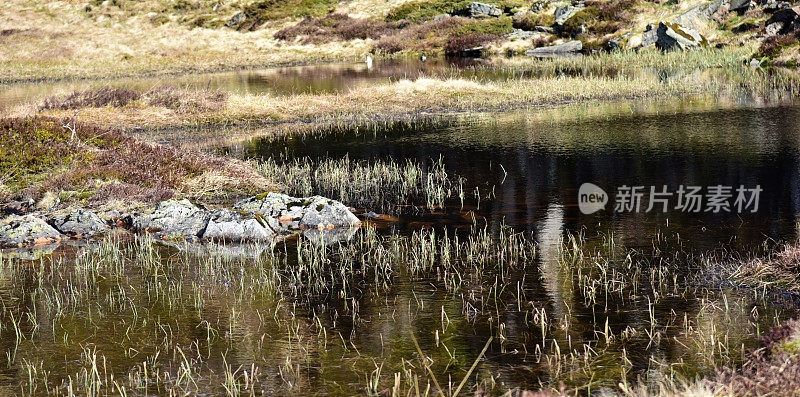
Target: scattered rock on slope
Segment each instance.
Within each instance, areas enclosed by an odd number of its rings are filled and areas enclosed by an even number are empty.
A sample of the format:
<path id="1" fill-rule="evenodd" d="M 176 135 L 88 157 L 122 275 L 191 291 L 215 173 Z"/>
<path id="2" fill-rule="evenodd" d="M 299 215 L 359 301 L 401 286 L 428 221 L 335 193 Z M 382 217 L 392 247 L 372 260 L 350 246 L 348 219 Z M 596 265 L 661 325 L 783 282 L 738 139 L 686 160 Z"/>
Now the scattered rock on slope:
<path id="1" fill-rule="evenodd" d="M 656 32 L 657 38 L 655 46 L 663 51 L 680 50 L 684 50 L 709 45 L 705 37 L 695 30 L 676 23 L 666 22 L 661 21 Z"/>

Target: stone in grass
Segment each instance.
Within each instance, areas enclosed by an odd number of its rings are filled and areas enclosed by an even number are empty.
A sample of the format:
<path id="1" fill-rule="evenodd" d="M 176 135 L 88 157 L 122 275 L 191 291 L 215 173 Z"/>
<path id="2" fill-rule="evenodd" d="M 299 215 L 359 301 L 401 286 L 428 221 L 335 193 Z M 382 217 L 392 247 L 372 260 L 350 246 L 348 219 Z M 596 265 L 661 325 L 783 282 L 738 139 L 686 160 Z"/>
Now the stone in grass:
<path id="1" fill-rule="evenodd" d="M 195 238 L 202 235 L 207 225 L 210 218 L 210 214 L 185 199 L 181 200 L 172 199 L 165 201 L 159 203 L 152 214 L 133 217 L 133 226 L 135 230 L 142 232 L 154 233 L 161 238 Z"/>
<path id="2" fill-rule="evenodd" d="M 666 22 L 662 21 L 659 25 L 656 32 L 657 38 L 655 45 L 659 49 L 663 51 L 680 50 L 686 50 L 709 45 L 707 39 L 701 34 L 695 30 L 677 23 Z"/>
<path id="3" fill-rule="evenodd" d="M 270 192 L 242 200 L 234 205 L 234 209 L 263 215 L 272 229 L 278 231 L 284 231 L 299 230 L 311 228 L 320 229 L 328 229 L 359 226 L 360 221 L 345 205 L 337 201 L 318 196 L 303 198 L 298 198 L 279 193 Z"/>
<path id="4" fill-rule="evenodd" d="M 526 56 L 545 57 L 552 57 L 561 54 L 565 54 L 576 53 L 582 50 L 582 42 L 578 40 L 574 40 L 565 43 L 546 47 L 541 47 L 526 51 Z"/>
<path id="5" fill-rule="evenodd" d="M 50 218 L 50 224 L 63 234 L 73 237 L 92 237 L 107 233 L 110 229 L 107 223 L 98 215 L 90 211 L 83 209 L 77 209 L 68 213 L 55 215 Z"/>
<path id="6" fill-rule="evenodd" d="M 203 239 L 240 242 L 247 241 L 272 241 L 275 237 L 275 233 L 270 227 L 265 217 L 257 213 L 250 213 L 238 212 L 227 209 L 222 209 L 213 212 L 203 234 Z"/>
<path id="7" fill-rule="evenodd" d="M 43 220 L 32 215 L 19 216 L 17 215 L 12 215 L 0 221 L 0 248 L 17 248 L 27 246 L 49 244 L 56 243 L 62 239 L 63 235 Z"/>

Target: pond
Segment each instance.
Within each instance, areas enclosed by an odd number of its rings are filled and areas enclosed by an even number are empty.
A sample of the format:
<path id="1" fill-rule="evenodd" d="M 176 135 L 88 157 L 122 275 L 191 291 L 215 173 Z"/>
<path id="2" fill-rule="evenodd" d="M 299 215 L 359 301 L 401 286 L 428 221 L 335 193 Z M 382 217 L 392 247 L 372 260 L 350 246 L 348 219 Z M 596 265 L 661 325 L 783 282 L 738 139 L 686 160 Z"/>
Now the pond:
<path id="1" fill-rule="evenodd" d="M 710 263 L 749 259 L 797 239 L 800 202 L 800 106 L 792 103 L 763 104 L 710 97 L 686 97 L 455 116 L 428 121 L 333 129 L 298 138 L 257 138 L 215 149 L 236 157 L 288 163 L 298 159 L 314 164 L 343 157 L 363 164 L 410 161 L 425 170 L 442 167 L 463 193 L 435 206 L 416 205 L 397 209 L 360 204 L 360 212 L 386 212 L 345 243 L 324 248 L 299 238 L 275 247 L 208 247 L 157 243 L 143 236 L 116 235 L 98 243 L 64 245 L 51 255 L 32 261 L 2 258 L 0 285 L 4 324 L 0 337 L 7 363 L 0 370 L 0 385 L 7 391 L 21 393 L 109 391 L 140 395 L 167 395 L 177 390 L 203 394 L 389 394 L 396 387 L 411 395 L 456 390 L 464 378 L 464 390 L 501 394 L 508 390 L 558 389 L 585 395 L 616 388 L 620 382 L 654 384 L 661 378 L 713 375 L 717 365 L 740 365 L 745 352 L 758 347 L 759 337 L 777 324 L 798 314 L 796 298 L 738 289 L 704 276 Z M 293 89 L 322 92 L 355 83 L 343 74 L 329 80 L 315 75 L 313 84 L 285 83 Z M 601 188 L 608 202 L 592 214 L 578 203 L 585 183 Z M 281 89 L 274 79 L 248 72 L 230 80 L 237 87 Z M 626 187 L 641 186 L 645 193 L 640 208 L 615 208 Z M 700 206 L 697 212 L 679 208 L 679 189 L 700 186 Z M 709 207 L 714 186 L 730 187 L 726 208 Z M 649 211 L 650 187 L 666 194 L 666 211 L 658 204 Z M 751 195 L 737 209 L 737 187 Z M 279 81 L 292 79 L 276 71 Z"/>

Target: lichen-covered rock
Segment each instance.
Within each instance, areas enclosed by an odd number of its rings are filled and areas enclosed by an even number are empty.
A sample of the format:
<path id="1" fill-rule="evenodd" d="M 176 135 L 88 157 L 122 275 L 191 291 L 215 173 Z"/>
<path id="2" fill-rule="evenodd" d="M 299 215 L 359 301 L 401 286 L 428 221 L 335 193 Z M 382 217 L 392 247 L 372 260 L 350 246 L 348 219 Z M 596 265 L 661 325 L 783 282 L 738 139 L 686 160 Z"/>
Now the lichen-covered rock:
<path id="1" fill-rule="evenodd" d="M 68 213 L 55 215 L 50 218 L 50 224 L 56 228 L 59 232 L 72 237 L 91 237 L 106 233 L 110 230 L 108 224 L 98 215 L 90 211 L 83 209 L 78 209 Z"/>
<path id="2" fill-rule="evenodd" d="M 56 243 L 64 237 L 58 231 L 41 219 L 32 215 L 19 216 L 17 215 L 12 215 L 0 221 L 0 248 L 15 248 L 32 245 L 38 245 Z"/>
<path id="3" fill-rule="evenodd" d="M 266 218 L 258 213 L 244 213 L 225 209 L 213 211 L 203 234 L 203 238 L 211 240 L 238 241 L 269 241 L 275 239 L 275 232 L 270 226 Z"/>
<path id="4" fill-rule="evenodd" d="M 159 203 L 152 214 L 133 217 L 133 226 L 137 231 L 155 233 L 163 238 L 187 238 L 198 237 L 202 234 L 206 227 L 210 218 L 210 214 L 185 199 L 181 200 L 176 200 L 172 199 Z"/>
<path id="5" fill-rule="evenodd" d="M 574 53 L 578 52 L 582 50 L 582 42 L 579 40 L 574 40 L 566 43 L 551 46 L 541 47 L 533 49 L 526 51 L 526 55 L 530 56 L 543 57 L 551 57 L 560 54 Z"/>
<path id="6" fill-rule="evenodd" d="M 680 50 L 686 50 L 709 45 L 705 37 L 695 30 L 676 23 L 661 21 L 656 32 L 657 38 L 655 46 L 663 51 Z"/>
<path id="7" fill-rule="evenodd" d="M 556 8 L 554 12 L 555 22 L 558 25 L 562 25 L 570 18 L 576 14 L 584 8 L 581 6 L 563 5 Z"/>
<path id="8" fill-rule="evenodd" d="M 503 14 L 503 10 L 496 6 L 488 4 L 477 2 L 473 2 L 463 9 L 453 10 L 452 14 L 455 15 L 465 16 L 474 18 L 491 17 L 499 17 Z"/>
<path id="9" fill-rule="evenodd" d="M 263 215 L 273 230 L 299 230 L 311 228 L 326 229 L 357 226 L 361 223 L 356 216 L 343 204 L 337 201 L 318 196 L 303 198 L 297 198 L 283 194 L 271 192 L 242 200 L 234 205 L 234 209 Z"/>

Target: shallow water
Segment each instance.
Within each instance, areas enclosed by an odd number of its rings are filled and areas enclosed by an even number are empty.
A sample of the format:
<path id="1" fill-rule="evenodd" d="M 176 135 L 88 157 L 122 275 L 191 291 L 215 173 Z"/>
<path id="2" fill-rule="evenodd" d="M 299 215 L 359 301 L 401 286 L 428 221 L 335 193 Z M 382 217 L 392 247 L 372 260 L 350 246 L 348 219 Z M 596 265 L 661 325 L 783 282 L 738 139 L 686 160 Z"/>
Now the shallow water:
<path id="1" fill-rule="evenodd" d="M 616 388 L 620 381 L 654 383 L 660 374 L 711 375 L 718 364 L 740 365 L 743 352 L 756 348 L 763 332 L 798 313 L 796 301 L 707 283 L 695 277 L 708 255 L 728 259 L 761 253 L 798 238 L 800 128 L 798 104 L 766 104 L 755 100 L 693 97 L 564 107 L 545 111 L 523 110 L 498 114 L 459 116 L 437 121 L 335 130 L 288 140 L 256 139 L 217 150 L 244 158 L 392 160 L 428 164 L 441 160 L 450 176 L 463 178 L 465 201 L 451 198 L 443 208 L 402 210 L 396 221 L 377 223 L 382 244 L 410 256 L 379 261 L 364 260 L 377 246 L 360 246 L 372 230 L 361 230 L 352 242 L 323 253 L 321 265 L 298 272 L 320 255 L 303 242 L 291 241 L 270 253 L 258 247 L 197 255 L 201 248 L 130 242 L 60 247 L 54 254 L 35 261 L 3 260 L 0 287 L 3 308 L 0 341 L 8 365 L 0 365 L 0 387 L 9 392 L 27 393 L 32 370 L 39 388 L 64 392 L 123 384 L 130 395 L 168 395 L 172 387 L 200 394 L 226 394 L 226 370 L 240 386 L 256 374 L 255 394 L 367 394 L 372 379 L 377 379 L 376 391 L 390 393 L 398 373 L 403 391 L 434 386 L 414 343 L 432 360 L 431 368 L 442 388 L 454 390 L 489 339 L 494 338 L 465 387 L 497 394 L 516 389 L 562 388 L 585 395 Z M 615 212 L 613 196 L 621 186 L 667 186 L 671 192 L 681 185 L 762 187 L 757 212 L 686 213 L 671 206 L 667 212 Z M 508 226 L 536 244 L 535 257 L 510 264 L 497 257 L 465 266 L 419 265 L 425 255 L 420 230 L 433 231 L 437 248 L 457 237 L 463 243 L 481 231 L 496 237 Z M 584 215 L 578 206 L 578 190 L 583 183 L 594 183 L 612 195 L 604 210 Z M 320 92 L 354 84 L 340 74 L 331 82 L 314 76 L 314 84 L 286 83 L 289 88 Z M 246 86 L 271 89 L 292 78 L 285 75 Z M 580 236 L 574 247 L 569 237 Z"/>

